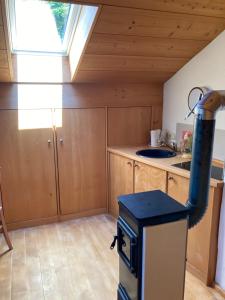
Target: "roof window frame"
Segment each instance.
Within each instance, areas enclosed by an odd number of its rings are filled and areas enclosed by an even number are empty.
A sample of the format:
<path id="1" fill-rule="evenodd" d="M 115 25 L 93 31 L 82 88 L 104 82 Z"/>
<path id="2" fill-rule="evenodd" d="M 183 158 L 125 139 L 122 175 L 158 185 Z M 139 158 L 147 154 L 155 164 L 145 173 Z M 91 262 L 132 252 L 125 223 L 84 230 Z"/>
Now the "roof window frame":
<path id="1" fill-rule="evenodd" d="M 16 39 L 16 16 L 15 1 L 17 0 L 4 0 L 6 1 L 6 5 L 9 24 L 10 28 L 9 33 L 10 31 L 10 43 L 11 53 L 14 54 L 26 54 L 43 55 L 47 55 L 68 56 L 69 54 L 71 45 L 76 29 L 79 19 L 82 8 L 82 5 L 76 4 L 71 4 L 70 12 L 68 17 L 66 29 L 62 45 L 62 51 L 47 51 L 23 49 L 15 49 L 13 41 Z"/>

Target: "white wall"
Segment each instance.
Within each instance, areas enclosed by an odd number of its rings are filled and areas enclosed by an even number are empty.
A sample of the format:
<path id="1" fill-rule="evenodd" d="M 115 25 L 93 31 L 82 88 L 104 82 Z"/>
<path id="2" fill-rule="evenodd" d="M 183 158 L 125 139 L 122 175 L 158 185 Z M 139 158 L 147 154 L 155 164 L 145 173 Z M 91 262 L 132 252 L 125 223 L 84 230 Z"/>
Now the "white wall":
<path id="1" fill-rule="evenodd" d="M 217 37 L 217 38 L 198 54 L 170 79 L 164 84 L 164 104 L 163 127 L 172 131 L 175 132 L 176 127 L 176 123 L 187 123 L 192 124 L 193 120 L 192 117 L 185 121 L 184 118 L 188 111 L 187 102 L 187 97 L 190 90 L 195 86 L 206 86 L 215 89 L 225 89 L 225 31 Z M 225 130 L 225 112 L 219 112 L 217 119 L 217 123 L 216 128 Z"/>
<path id="2" fill-rule="evenodd" d="M 164 99 L 163 128 L 175 133 L 176 129 L 176 123 L 182 123 L 193 124 L 193 117 L 192 117 L 185 121 L 184 118 L 188 111 L 187 100 L 187 96 L 190 90 L 195 86 L 206 86 L 215 89 L 225 89 L 225 31 L 217 37 L 217 38 L 198 54 L 179 71 L 169 80 L 164 84 Z M 217 270 L 216 280 L 224 290 L 225 288 L 225 209 L 225 193 L 224 191 L 223 203 L 221 211 L 219 242 L 219 248 Z M 216 124 L 216 128 L 225 130 L 225 111 L 223 111 L 218 113 Z M 223 160 L 225 157 L 225 140 L 220 140 L 224 155 Z"/>

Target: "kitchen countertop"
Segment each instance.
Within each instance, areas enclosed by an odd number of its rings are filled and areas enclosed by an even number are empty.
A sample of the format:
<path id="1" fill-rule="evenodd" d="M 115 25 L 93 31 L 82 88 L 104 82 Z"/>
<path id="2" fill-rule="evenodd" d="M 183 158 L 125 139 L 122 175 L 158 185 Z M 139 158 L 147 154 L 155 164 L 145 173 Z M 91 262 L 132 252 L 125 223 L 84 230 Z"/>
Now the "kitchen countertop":
<path id="1" fill-rule="evenodd" d="M 136 161 L 141 162 L 154 167 L 165 170 L 184 177 L 189 178 L 190 178 L 190 171 L 188 171 L 171 165 L 175 164 L 192 160 L 189 158 L 182 158 L 180 154 L 174 157 L 170 158 L 147 158 L 141 157 L 136 155 L 136 151 L 149 148 L 150 147 L 144 146 L 110 146 L 112 147 L 108 147 L 108 151 L 131 159 Z M 218 180 L 211 178 L 210 182 L 210 186 L 215 187 L 223 187 L 224 184 L 223 181 Z"/>

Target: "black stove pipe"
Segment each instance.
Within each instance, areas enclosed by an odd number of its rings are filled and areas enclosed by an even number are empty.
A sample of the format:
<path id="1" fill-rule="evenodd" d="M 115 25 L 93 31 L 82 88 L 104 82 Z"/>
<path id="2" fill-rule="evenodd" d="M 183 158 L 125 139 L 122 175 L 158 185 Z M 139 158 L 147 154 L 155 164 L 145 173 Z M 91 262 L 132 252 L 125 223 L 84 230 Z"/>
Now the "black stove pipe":
<path id="1" fill-rule="evenodd" d="M 217 110 L 221 108 L 225 103 L 224 92 L 208 92 L 199 103 L 195 111 L 196 115 L 195 119 L 193 141 L 192 158 L 190 180 L 189 194 L 189 198 L 185 205 L 190 209 L 189 217 L 189 228 L 191 228 L 197 224 L 202 218 L 207 210 L 210 178 L 213 147 L 214 136 L 215 126 L 215 118 Z"/>
<path id="2" fill-rule="evenodd" d="M 196 118 L 195 122 L 193 140 L 192 160 L 191 167 L 190 185 L 189 194 L 189 199 L 186 205 L 190 210 L 189 219 L 189 228 L 190 228 L 197 224 L 202 218 L 207 210 L 208 202 L 209 184 L 210 180 L 211 166 L 213 146 L 214 133 L 215 127 L 215 120 L 201 120 Z"/>

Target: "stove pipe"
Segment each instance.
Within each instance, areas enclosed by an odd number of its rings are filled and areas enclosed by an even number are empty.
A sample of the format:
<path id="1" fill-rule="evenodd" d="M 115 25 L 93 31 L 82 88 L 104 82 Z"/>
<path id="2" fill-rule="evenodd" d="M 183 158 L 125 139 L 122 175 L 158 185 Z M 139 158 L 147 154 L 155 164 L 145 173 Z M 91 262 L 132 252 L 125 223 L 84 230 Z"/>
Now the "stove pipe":
<path id="1" fill-rule="evenodd" d="M 217 111 L 221 109 L 225 109 L 225 91 L 210 91 L 200 100 L 195 109 L 195 117 L 193 141 L 192 158 L 189 193 L 189 198 L 185 205 L 190 209 L 189 218 L 189 228 L 191 228 L 197 224 L 202 218 L 207 210 L 208 202 L 209 185 L 210 181 L 213 146 L 215 126 L 215 120 Z"/>

